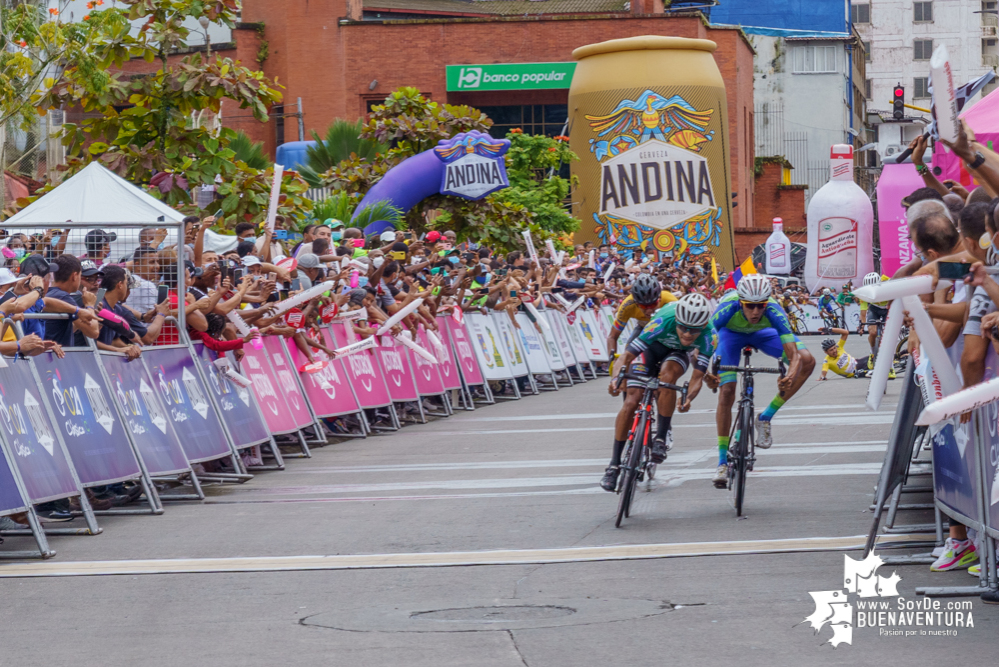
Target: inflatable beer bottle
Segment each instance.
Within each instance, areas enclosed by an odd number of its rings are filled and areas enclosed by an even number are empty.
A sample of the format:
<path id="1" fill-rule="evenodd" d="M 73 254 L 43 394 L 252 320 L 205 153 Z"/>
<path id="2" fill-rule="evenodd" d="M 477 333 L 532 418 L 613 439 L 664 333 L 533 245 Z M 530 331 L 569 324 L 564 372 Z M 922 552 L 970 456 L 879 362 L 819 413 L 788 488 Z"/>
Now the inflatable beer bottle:
<path id="1" fill-rule="evenodd" d="M 571 147 L 581 160 L 571 165 L 580 182 L 574 197 L 574 214 L 583 221 L 577 239 L 616 243 L 623 253 L 641 248 L 691 258 L 715 256 L 722 267 L 730 270 L 734 265 L 730 194 L 727 104 L 724 83 L 713 56 L 716 44 L 710 40 L 652 36 L 612 40 L 580 47 L 572 53 L 578 61 L 569 94 Z"/>

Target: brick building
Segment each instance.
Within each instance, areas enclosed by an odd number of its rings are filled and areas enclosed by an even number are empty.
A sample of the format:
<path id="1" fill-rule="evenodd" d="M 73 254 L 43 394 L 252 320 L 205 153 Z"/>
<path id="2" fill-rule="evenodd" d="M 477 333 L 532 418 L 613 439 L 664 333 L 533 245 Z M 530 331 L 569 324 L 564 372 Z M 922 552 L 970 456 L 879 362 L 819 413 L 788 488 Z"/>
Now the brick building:
<path id="1" fill-rule="evenodd" d="M 484 67 L 507 63 L 574 63 L 571 54 L 576 47 L 605 40 L 644 35 L 662 35 L 711 39 L 720 45 L 714 55 L 727 86 L 732 185 L 737 205 L 733 212 L 735 230 L 751 227 L 754 207 L 753 49 L 740 29 L 711 27 L 701 12 L 676 10 L 685 0 L 673 0 L 673 10 L 665 11 L 660 0 L 364 0 L 242 0 L 242 23 L 232 33 L 232 42 L 213 47 L 247 63 L 258 62 L 265 73 L 282 84 L 285 103 L 293 105 L 301 97 L 306 137 L 313 128 L 321 134 L 335 118 L 356 119 L 400 86 L 415 86 L 431 99 L 481 108 L 495 120 L 497 134 L 513 126 L 535 133 L 561 134 L 567 115 L 569 75 L 558 87 L 485 91 L 462 89 L 456 78 L 457 66 L 449 77 L 448 66 L 477 65 Z M 287 118 L 282 132 L 273 121 L 263 126 L 229 104 L 223 107 L 223 123 L 246 132 L 273 153 L 277 144 L 299 138 L 294 118 Z"/>

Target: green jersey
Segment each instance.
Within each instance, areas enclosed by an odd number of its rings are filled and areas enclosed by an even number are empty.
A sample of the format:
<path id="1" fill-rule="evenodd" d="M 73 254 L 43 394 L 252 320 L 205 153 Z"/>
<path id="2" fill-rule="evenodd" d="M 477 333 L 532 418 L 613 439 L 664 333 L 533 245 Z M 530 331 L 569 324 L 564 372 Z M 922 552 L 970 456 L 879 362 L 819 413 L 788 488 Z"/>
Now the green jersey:
<path id="1" fill-rule="evenodd" d="M 678 302 L 670 302 L 654 314 L 637 339 L 641 343 L 639 347 L 644 348 L 656 341 L 668 349 L 686 351 L 697 349 L 701 356 L 710 357 L 712 352 L 713 328 L 709 325 L 704 328 L 692 345 L 683 345 L 678 335 L 675 314 Z"/>

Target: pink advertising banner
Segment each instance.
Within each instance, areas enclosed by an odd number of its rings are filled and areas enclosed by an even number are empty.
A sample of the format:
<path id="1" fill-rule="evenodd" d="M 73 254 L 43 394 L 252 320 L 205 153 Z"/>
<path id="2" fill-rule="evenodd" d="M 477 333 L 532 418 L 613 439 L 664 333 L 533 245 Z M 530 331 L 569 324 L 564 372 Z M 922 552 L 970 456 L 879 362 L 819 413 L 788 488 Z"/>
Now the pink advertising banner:
<path id="1" fill-rule="evenodd" d="M 254 394 L 259 404 L 268 428 L 272 434 L 279 434 L 290 433 L 299 429 L 294 418 L 283 396 L 278 390 L 279 384 L 267 358 L 269 354 L 266 348 L 259 350 L 255 350 L 252 345 L 244 345 L 244 357 L 240 365 L 244 375 L 251 380 Z"/>
<path id="2" fill-rule="evenodd" d="M 457 365 L 456 360 L 450 347 L 446 321 L 449 317 L 441 316 L 437 318 L 438 330 L 436 333 L 440 339 L 442 344 L 442 349 L 432 348 L 431 352 L 437 356 L 440 362 L 439 369 L 444 389 L 448 390 L 461 388 L 461 382 Z"/>
<path id="3" fill-rule="evenodd" d="M 264 349 L 268 354 L 276 378 L 279 391 L 283 394 L 296 427 L 300 429 L 314 424 L 308 405 L 296 378 L 297 368 L 292 368 L 285 352 L 283 336 L 264 336 Z"/>
<path id="4" fill-rule="evenodd" d="M 371 349 L 346 356 L 342 361 L 361 408 L 371 408 L 387 406 L 392 403 L 376 357 Z M 335 322 L 328 328 L 323 330 L 331 347 L 335 349 L 357 342 L 358 336 L 344 324 Z"/>
<path id="5" fill-rule="evenodd" d="M 327 361 L 325 367 L 314 373 L 299 373 L 301 383 L 316 415 L 320 417 L 332 417 L 359 412 L 360 407 L 347 381 L 347 376 L 341 360 L 337 359 L 330 360 L 326 354 L 320 350 L 315 350 L 314 354 L 316 361 Z M 300 368 L 309 362 L 292 340 L 285 340 L 294 368 Z"/>
<path id="6" fill-rule="evenodd" d="M 408 362 L 407 350 L 390 336 L 378 336 L 379 347 L 376 348 L 390 396 L 394 402 L 406 402 L 418 400 L 418 395 Z"/>
<path id="7" fill-rule="evenodd" d="M 453 344 L 453 350 L 458 362 L 459 368 L 467 385 L 481 385 L 485 383 L 464 325 L 457 322 L 451 317 L 446 317 L 447 329 Z"/>
<path id="8" fill-rule="evenodd" d="M 902 164 L 885 163 L 876 187 L 880 246 L 881 252 L 881 272 L 890 277 L 900 268 L 913 259 L 915 251 L 909 236 L 905 211 L 901 204 L 901 199 L 925 185 L 912 163 Z"/>
<path id="9" fill-rule="evenodd" d="M 441 365 L 432 363 L 419 354 L 407 349 L 415 378 L 417 391 L 422 396 L 438 395 L 445 392 L 439 369 Z M 424 328 L 420 325 L 415 342 L 436 357 L 439 356 L 430 341 Z"/>

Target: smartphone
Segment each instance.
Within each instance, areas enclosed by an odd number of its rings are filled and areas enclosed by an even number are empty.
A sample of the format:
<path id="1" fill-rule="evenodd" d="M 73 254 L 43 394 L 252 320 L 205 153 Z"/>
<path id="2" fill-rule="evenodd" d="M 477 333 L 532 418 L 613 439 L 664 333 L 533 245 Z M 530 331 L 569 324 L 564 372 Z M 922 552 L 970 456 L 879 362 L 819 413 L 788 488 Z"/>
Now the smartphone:
<path id="1" fill-rule="evenodd" d="M 277 275 L 276 272 L 269 272 L 266 279 L 272 282 L 276 282 Z"/>
<path id="2" fill-rule="evenodd" d="M 364 240 L 362 239 L 353 239 L 352 241 L 353 247 L 358 248 L 363 248 L 364 246 Z"/>
<path id="3" fill-rule="evenodd" d="M 235 268 L 232 272 L 232 280 L 234 285 L 238 285 L 244 274 L 244 270 L 241 268 Z"/>
<path id="4" fill-rule="evenodd" d="M 277 240 L 287 240 L 289 232 L 286 230 L 275 230 L 273 237 Z"/>
<path id="5" fill-rule="evenodd" d="M 971 264 L 959 262 L 943 262 L 939 262 L 939 275 L 940 279 L 958 280 L 964 278 L 970 272 Z"/>
<path id="6" fill-rule="evenodd" d="M 219 270 L 220 278 L 220 282 L 224 280 L 228 275 L 229 265 L 227 260 L 218 260 L 217 265 Z"/>
<path id="7" fill-rule="evenodd" d="M 157 304 L 162 303 L 168 299 L 168 291 L 169 289 L 167 285 L 163 284 L 158 286 L 157 299 Z"/>
<path id="8" fill-rule="evenodd" d="M 515 290 L 511 290 L 510 293 L 510 297 L 512 298 L 516 298 L 518 292 Z"/>
<path id="9" fill-rule="evenodd" d="M 300 280 L 299 278 L 296 278 L 291 281 L 291 290 L 293 291 L 297 291 L 301 289 L 301 285 Z"/>
<path id="10" fill-rule="evenodd" d="M 96 307 L 100 309 L 100 305 L 104 298 L 106 291 L 104 288 L 99 288 L 96 293 Z"/>

